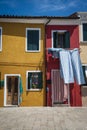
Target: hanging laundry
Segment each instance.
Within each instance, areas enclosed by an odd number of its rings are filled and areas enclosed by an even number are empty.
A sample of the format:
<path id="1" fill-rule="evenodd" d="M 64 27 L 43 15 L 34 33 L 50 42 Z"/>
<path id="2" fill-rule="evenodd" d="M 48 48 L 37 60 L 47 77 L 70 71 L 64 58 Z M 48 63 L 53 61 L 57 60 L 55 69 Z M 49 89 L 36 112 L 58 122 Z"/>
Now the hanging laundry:
<path id="1" fill-rule="evenodd" d="M 61 76 L 63 79 L 65 84 L 74 83 L 76 81 L 79 85 L 84 84 L 85 84 L 85 81 L 83 73 L 81 61 L 79 53 L 78 48 L 76 48 L 72 50 L 67 50 L 60 48 L 49 48 L 48 51 L 48 53 L 51 53 L 53 58 L 60 58 L 60 66 Z"/>
<path id="2" fill-rule="evenodd" d="M 74 77 L 76 81 L 79 85 L 84 84 L 85 84 L 85 81 L 83 71 L 80 57 L 78 49 L 73 49 L 75 50 L 71 50 L 70 52 L 72 63 L 73 70 L 74 76 Z"/>
<path id="3" fill-rule="evenodd" d="M 64 80 L 65 85 L 66 84 L 75 82 L 74 81 L 74 78 L 73 71 L 71 58 L 70 53 L 68 50 L 63 50 L 59 52 L 60 58 L 60 68 L 61 76 Z"/>

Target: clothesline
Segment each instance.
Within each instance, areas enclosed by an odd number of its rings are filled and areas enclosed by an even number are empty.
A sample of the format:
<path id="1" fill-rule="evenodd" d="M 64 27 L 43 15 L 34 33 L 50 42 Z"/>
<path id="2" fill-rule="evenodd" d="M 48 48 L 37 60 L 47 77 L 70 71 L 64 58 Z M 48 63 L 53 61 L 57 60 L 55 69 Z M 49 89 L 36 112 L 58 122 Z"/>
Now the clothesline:
<path id="1" fill-rule="evenodd" d="M 81 48 L 46 48 L 46 50 L 52 49 L 56 51 L 57 50 L 59 49 L 64 50 L 71 50 L 78 49 L 79 51 L 80 52 L 81 52 Z"/>

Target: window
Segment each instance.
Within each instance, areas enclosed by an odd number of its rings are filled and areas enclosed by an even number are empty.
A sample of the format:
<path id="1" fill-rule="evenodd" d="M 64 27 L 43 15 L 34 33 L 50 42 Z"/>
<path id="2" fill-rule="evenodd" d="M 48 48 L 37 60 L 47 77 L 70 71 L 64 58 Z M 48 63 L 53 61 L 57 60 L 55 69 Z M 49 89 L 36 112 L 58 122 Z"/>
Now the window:
<path id="1" fill-rule="evenodd" d="M 59 30 L 57 31 L 53 31 L 53 39 L 52 37 L 53 41 L 52 39 L 53 46 L 52 44 L 53 48 L 70 48 L 70 35 L 68 31 L 64 30 Z"/>
<path id="2" fill-rule="evenodd" d="M 32 29 L 34 28 L 27 28 L 26 31 L 26 40 L 27 38 L 26 43 L 26 51 L 29 52 L 36 52 L 40 51 L 40 29 L 38 28 Z"/>
<path id="3" fill-rule="evenodd" d="M 82 68 L 83 68 L 83 72 L 85 80 L 86 83 L 83 85 L 87 86 L 87 65 L 83 65 Z"/>
<path id="4" fill-rule="evenodd" d="M 43 82 L 42 77 L 42 72 L 38 71 L 27 71 L 27 90 L 33 90 L 42 89 L 43 85 L 43 83 L 42 80 Z"/>
<path id="5" fill-rule="evenodd" d="M 84 23 L 83 26 L 83 41 L 87 41 L 87 23 Z"/>
<path id="6" fill-rule="evenodd" d="M 2 51 L 2 28 L 0 26 L 0 51 Z"/>

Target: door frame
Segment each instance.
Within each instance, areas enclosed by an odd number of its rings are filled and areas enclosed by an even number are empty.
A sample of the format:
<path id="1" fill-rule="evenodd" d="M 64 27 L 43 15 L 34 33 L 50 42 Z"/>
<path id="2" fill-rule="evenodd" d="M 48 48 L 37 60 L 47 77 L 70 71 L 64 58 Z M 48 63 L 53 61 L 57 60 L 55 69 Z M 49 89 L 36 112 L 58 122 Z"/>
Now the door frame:
<path id="1" fill-rule="evenodd" d="M 20 85 L 19 87 L 20 82 L 20 78 L 19 78 L 18 91 L 18 105 L 10 105 L 6 104 L 7 98 L 7 91 L 6 86 L 7 88 L 6 80 L 7 82 L 7 76 L 16 76 L 20 77 L 20 74 L 5 74 L 4 77 L 5 81 L 4 92 L 4 106 L 19 106 L 19 99 L 20 93 L 19 89 Z"/>

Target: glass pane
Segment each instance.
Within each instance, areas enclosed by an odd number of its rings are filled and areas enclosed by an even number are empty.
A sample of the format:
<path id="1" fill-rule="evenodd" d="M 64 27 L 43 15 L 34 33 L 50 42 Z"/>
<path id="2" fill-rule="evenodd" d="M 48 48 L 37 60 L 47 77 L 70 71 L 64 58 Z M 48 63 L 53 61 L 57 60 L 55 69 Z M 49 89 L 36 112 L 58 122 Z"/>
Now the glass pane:
<path id="1" fill-rule="evenodd" d="M 58 33 L 58 48 L 63 48 L 64 44 L 64 33 Z"/>
<path id="2" fill-rule="evenodd" d="M 29 72 L 28 75 L 28 89 L 37 89 L 42 88 L 42 72 Z"/>
<path id="3" fill-rule="evenodd" d="M 87 85 L 87 81 L 86 70 L 86 66 L 82 66 L 83 70 L 84 77 L 86 84 L 84 85 Z"/>
<path id="4" fill-rule="evenodd" d="M 28 30 L 27 33 L 27 50 L 39 50 L 39 30 Z"/>
<path id="5" fill-rule="evenodd" d="M 32 73 L 32 87 L 33 89 L 37 89 L 38 87 L 38 80 L 39 82 L 38 77 L 38 73 Z"/>
<path id="6" fill-rule="evenodd" d="M 87 41 L 87 24 L 83 24 L 83 41 Z"/>

